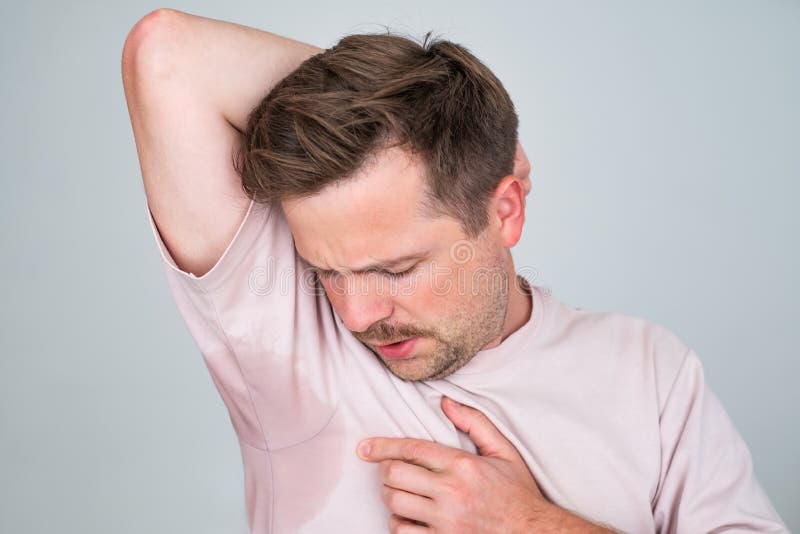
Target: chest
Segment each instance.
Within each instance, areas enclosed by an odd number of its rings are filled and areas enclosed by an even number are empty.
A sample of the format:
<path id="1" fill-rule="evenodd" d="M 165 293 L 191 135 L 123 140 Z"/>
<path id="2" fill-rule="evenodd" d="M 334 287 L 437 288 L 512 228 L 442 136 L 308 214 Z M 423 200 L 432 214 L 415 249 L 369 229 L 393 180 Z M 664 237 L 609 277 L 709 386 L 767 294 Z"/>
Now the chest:
<path id="1" fill-rule="evenodd" d="M 388 513 L 380 500 L 377 466 L 358 459 L 355 448 L 361 439 L 376 436 L 415 437 L 474 452 L 475 447 L 466 435 L 456 429 L 439 408 L 443 393 L 482 411 L 519 451 L 547 500 L 590 519 L 625 531 L 644 532 L 653 531 L 650 501 L 658 475 L 658 431 L 647 407 L 614 389 L 603 395 L 601 391 L 527 385 L 519 389 L 496 381 L 491 389 L 441 381 L 411 384 L 378 375 L 352 380 L 341 396 L 337 409 L 324 429 L 300 444 L 270 452 L 277 532 L 330 532 L 330 525 L 338 525 L 350 532 L 375 532 L 385 530 Z"/>

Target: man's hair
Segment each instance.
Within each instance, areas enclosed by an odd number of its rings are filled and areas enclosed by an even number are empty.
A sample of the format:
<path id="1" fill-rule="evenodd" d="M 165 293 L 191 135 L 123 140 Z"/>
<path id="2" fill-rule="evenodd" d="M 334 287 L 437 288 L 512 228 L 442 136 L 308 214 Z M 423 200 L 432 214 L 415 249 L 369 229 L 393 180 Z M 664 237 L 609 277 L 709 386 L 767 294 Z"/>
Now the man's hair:
<path id="1" fill-rule="evenodd" d="M 487 203 L 500 180 L 513 172 L 518 123 L 515 107 L 502 84 L 480 60 L 459 44 L 426 35 L 423 43 L 388 32 L 384 34 L 354 34 L 343 37 L 335 46 L 306 60 L 277 84 L 250 113 L 242 145 L 234 158 L 234 165 L 242 180 L 242 187 L 250 199 L 263 204 L 312 196 L 328 185 L 354 176 L 380 149 L 399 146 L 421 159 L 426 186 L 421 208 L 427 216 L 448 215 L 461 222 L 463 232 L 474 238 L 488 225 Z"/>

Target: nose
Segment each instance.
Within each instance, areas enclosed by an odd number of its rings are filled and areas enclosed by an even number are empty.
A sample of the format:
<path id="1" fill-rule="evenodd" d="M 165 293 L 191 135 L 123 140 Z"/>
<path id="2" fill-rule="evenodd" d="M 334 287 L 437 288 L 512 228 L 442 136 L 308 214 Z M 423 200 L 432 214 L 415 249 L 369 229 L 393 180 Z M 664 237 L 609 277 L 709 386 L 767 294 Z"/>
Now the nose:
<path id="1" fill-rule="evenodd" d="M 327 293 L 335 310 L 349 330 L 355 332 L 361 332 L 367 330 L 371 325 L 392 315 L 394 307 L 391 296 L 377 292 L 371 284 L 354 284 L 354 287 L 332 287 Z"/>

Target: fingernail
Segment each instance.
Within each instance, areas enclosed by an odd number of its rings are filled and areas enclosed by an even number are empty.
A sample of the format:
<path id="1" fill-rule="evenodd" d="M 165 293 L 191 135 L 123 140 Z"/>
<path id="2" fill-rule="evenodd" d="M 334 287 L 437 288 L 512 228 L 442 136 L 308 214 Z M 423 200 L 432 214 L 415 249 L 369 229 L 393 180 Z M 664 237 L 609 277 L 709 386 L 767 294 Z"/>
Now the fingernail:
<path id="1" fill-rule="evenodd" d="M 358 448 L 358 452 L 361 457 L 364 458 L 368 457 L 372 447 L 370 441 L 364 441 L 359 444 Z"/>

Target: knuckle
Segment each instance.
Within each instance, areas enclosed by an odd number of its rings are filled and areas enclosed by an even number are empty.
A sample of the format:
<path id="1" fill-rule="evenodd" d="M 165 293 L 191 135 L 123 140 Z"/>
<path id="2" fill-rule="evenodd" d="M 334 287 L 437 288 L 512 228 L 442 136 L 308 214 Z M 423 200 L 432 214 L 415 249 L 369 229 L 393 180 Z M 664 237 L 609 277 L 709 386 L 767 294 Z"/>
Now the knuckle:
<path id="1" fill-rule="evenodd" d="M 481 424 L 491 423 L 487 416 L 482 412 L 478 410 L 473 410 L 473 417 L 478 420 L 478 423 Z"/>
<path id="2" fill-rule="evenodd" d="M 394 460 L 389 460 L 384 468 L 385 478 L 387 482 L 396 482 L 398 478 L 400 469 L 402 468 L 402 463 Z"/>
<path id="3" fill-rule="evenodd" d="M 381 499 L 384 504 L 388 509 L 392 511 L 396 511 L 398 503 L 399 492 L 389 487 L 384 485 L 381 489 Z"/>
<path id="4" fill-rule="evenodd" d="M 384 453 L 384 450 L 386 446 L 382 438 L 371 438 L 371 444 L 370 457 L 377 457 Z"/>
<path id="5" fill-rule="evenodd" d="M 465 492 L 465 485 L 461 478 L 454 476 L 448 478 L 444 484 L 447 494 L 449 498 L 457 498 Z"/>
<path id="6" fill-rule="evenodd" d="M 387 505 L 389 509 L 393 511 L 397 511 L 398 506 L 400 503 L 400 497 L 399 492 L 392 490 L 388 492 L 387 501 Z"/>
<path id="7" fill-rule="evenodd" d="M 378 467 L 378 471 L 379 477 L 382 481 L 386 482 L 388 480 L 390 473 L 390 464 L 393 460 L 384 460 L 379 463 Z"/>
<path id="8" fill-rule="evenodd" d="M 456 473 L 463 474 L 470 474 L 475 472 L 476 466 L 474 456 L 466 453 L 458 453 L 453 457 L 452 464 L 453 469 Z"/>
<path id="9" fill-rule="evenodd" d="M 412 461 L 422 456 L 422 445 L 418 442 L 411 442 L 405 448 L 403 457 L 405 460 Z"/>

